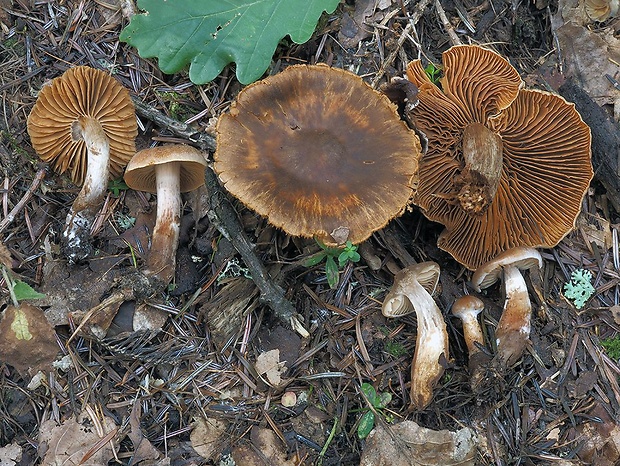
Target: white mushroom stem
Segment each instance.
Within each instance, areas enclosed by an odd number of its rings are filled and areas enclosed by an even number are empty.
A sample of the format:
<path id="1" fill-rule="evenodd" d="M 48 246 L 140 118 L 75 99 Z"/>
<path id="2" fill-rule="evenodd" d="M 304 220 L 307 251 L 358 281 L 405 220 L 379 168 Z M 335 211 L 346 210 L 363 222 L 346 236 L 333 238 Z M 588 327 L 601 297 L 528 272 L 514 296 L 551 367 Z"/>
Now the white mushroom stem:
<path id="1" fill-rule="evenodd" d="M 155 166 L 156 181 L 157 207 L 156 223 L 153 231 L 150 252 L 146 263 L 147 267 L 146 274 L 154 276 L 167 283 L 174 279 L 177 246 L 179 238 L 181 205 L 180 182 L 180 162 L 170 162 Z"/>
<path id="2" fill-rule="evenodd" d="M 484 345 L 484 338 L 481 327 L 478 321 L 478 315 L 484 308 L 484 303 L 478 298 L 472 295 L 468 295 L 459 298 L 455 301 L 452 307 L 452 313 L 462 321 L 464 337 L 469 353 L 469 359 L 470 383 L 475 391 L 483 380 L 486 364 L 491 358 L 479 347 Z"/>
<path id="3" fill-rule="evenodd" d="M 96 214 L 101 205 L 106 192 L 109 175 L 109 168 L 110 148 L 109 141 L 100 123 L 93 118 L 83 117 L 73 123 L 73 135 L 75 139 L 83 139 L 87 149 L 87 167 L 83 186 L 73 204 L 67 217 L 63 234 L 65 254 L 70 262 L 77 262 L 86 258 L 91 253 L 90 232 Z"/>
<path id="4" fill-rule="evenodd" d="M 503 311 L 496 330 L 497 358 L 507 366 L 514 364 L 521 355 L 529 338 L 531 327 L 531 304 L 526 283 L 518 267 L 506 266 L 504 270 L 504 285 L 506 298 Z"/>
<path id="5" fill-rule="evenodd" d="M 477 317 L 484 307 L 483 302 L 473 296 L 465 296 L 456 300 L 452 309 L 452 313 L 462 321 L 465 342 L 470 356 L 475 353 L 481 351 L 477 345 L 484 345 L 484 339 L 481 327 Z"/>
<path id="6" fill-rule="evenodd" d="M 424 408 L 432 401 L 433 388 L 444 372 L 444 366 L 441 359 L 448 360 L 448 337 L 445 322 L 441 313 L 435 302 L 427 292 L 424 294 L 416 292 L 409 295 L 411 299 L 417 299 L 415 306 L 418 326 L 415 351 L 411 369 L 411 389 L 410 394 L 413 404 L 420 409 Z"/>
<path id="7" fill-rule="evenodd" d="M 432 292 L 437 284 L 439 275 L 439 266 L 433 262 L 426 262 L 407 267 L 396 274 L 393 287 L 385 298 L 382 310 L 384 315 L 392 317 L 404 315 L 412 310 L 415 310 L 418 325 L 415 350 L 411 370 L 411 384 L 410 397 L 413 405 L 419 409 L 425 408 L 432 400 L 434 386 L 444 372 L 443 360 L 447 360 L 449 356 L 448 336 L 445 323 L 442 314 L 428 290 Z"/>

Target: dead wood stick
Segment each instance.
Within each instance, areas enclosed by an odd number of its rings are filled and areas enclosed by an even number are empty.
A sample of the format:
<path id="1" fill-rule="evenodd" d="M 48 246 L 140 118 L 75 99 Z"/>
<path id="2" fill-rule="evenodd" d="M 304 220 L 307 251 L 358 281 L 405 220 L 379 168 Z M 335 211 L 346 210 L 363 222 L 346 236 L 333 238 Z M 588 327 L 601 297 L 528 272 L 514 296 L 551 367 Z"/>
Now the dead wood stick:
<path id="1" fill-rule="evenodd" d="M 205 182 L 209 195 L 208 218 L 226 239 L 230 241 L 242 258 L 250 272 L 252 279 L 261 292 L 261 301 L 268 305 L 279 319 L 291 327 L 305 338 L 310 335 L 301 323 L 298 313 L 292 304 L 287 300 L 283 289 L 273 282 L 266 269 L 256 254 L 253 245 L 245 233 L 234 208 L 211 168 L 207 167 L 205 171 Z M 134 98 L 134 103 L 138 114 L 169 130 L 178 136 L 186 138 L 198 146 L 203 150 L 214 151 L 216 146 L 214 138 L 202 132 L 197 132 L 187 125 L 168 117 L 146 103 Z"/>
<path id="2" fill-rule="evenodd" d="M 440 1 L 441 0 L 435 0 L 435 6 L 437 14 L 441 22 L 449 36 L 452 43 L 452 45 L 462 45 L 462 43 L 455 31 L 454 26 L 450 22 Z"/>
<path id="3" fill-rule="evenodd" d="M 23 209 L 26 204 L 30 199 L 46 175 L 46 168 L 40 168 L 37 172 L 30 186 L 24 195 L 8 214 L 0 223 L 0 232 L 4 231 L 5 228 L 13 222 L 19 212 Z"/>

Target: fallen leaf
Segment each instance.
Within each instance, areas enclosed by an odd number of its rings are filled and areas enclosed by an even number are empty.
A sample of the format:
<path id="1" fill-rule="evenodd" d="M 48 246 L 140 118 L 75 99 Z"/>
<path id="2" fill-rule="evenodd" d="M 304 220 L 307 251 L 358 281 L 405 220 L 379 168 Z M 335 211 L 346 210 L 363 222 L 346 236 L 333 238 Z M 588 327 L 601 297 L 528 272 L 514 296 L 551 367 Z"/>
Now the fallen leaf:
<path id="1" fill-rule="evenodd" d="M 436 431 L 422 427 L 412 421 L 404 421 L 398 424 L 386 426 L 379 425 L 368 435 L 359 466 L 474 466 L 477 448 L 476 436 L 470 428 L 464 428 L 454 432 L 446 430 Z"/>
<path id="2" fill-rule="evenodd" d="M 564 75 L 572 77 L 579 86 L 599 105 L 613 104 L 619 96 L 618 92 L 604 77 L 605 75 L 616 76 L 620 59 L 620 41 L 616 37 L 612 27 L 593 28 L 587 27 L 591 21 L 585 13 L 582 2 L 575 0 L 561 0 L 558 6 L 558 13 L 552 17 L 552 26 L 562 52 L 564 68 Z"/>
<path id="3" fill-rule="evenodd" d="M 287 369 L 283 362 L 280 362 L 280 349 L 274 349 L 260 354 L 257 358 L 255 368 L 259 375 L 265 375 L 270 384 L 277 387 L 282 383 L 281 375 Z"/>
<path id="4" fill-rule="evenodd" d="M 134 452 L 131 460 L 131 464 L 139 464 L 143 466 L 150 464 L 163 466 L 162 455 L 151 443 L 144 435 L 140 427 L 141 405 L 139 402 L 135 402 L 129 417 L 130 431 L 128 435 L 134 447 Z M 157 460 L 156 464 L 151 460 Z"/>
<path id="5" fill-rule="evenodd" d="M 20 462 L 22 458 L 22 447 L 16 443 L 13 443 L 0 448 L 0 466 L 14 466 Z"/>
<path id="6" fill-rule="evenodd" d="M 115 422 L 109 417 L 97 420 L 95 424 L 86 410 L 77 416 L 66 420 L 60 426 L 53 420 L 48 420 L 42 423 L 39 430 L 39 455 L 43 457 L 42 466 L 97 466 L 106 465 L 114 456 L 114 450 L 118 448 L 109 441 L 99 446 L 101 439 L 114 433 L 117 429 Z"/>
<path id="7" fill-rule="evenodd" d="M 236 466 L 254 466 L 264 464 L 283 466 L 293 466 L 300 463 L 294 454 L 292 458 L 287 458 L 286 447 L 274 432 L 270 429 L 253 426 L 250 433 L 251 446 L 246 444 L 235 446 L 232 451 L 231 455 L 235 462 Z"/>
<path id="8" fill-rule="evenodd" d="M 15 367 L 23 375 L 27 374 L 34 375 L 40 370 L 46 372 L 52 369 L 52 363 L 56 358 L 59 348 L 56 341 L 54 329 L 48 322 L 43 311 L 39 308 L 22 302 L 18 307 L 8 305 L 0 320 L 0 359 Z"/>
<path id="9" fill-rule="evenodd" d="M 199 455 L 208 460 L 216 453 L 221 452 L 220 442 L 228 426 L 227 422 L 223 420 L 212 418 L 205 418 L 201 416 L 196 421 L 193 429 L 190 435 L 190 439 L 192 447 Z"/>

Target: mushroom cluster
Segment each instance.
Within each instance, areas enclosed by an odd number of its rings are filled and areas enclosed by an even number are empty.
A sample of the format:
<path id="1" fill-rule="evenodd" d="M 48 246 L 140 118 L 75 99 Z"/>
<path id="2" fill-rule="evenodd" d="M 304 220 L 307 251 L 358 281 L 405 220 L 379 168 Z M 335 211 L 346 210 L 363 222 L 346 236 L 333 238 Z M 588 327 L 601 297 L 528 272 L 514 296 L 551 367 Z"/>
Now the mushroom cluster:
<path id="1" fill-rule="evenodd" d="M 250 208 L 267 218 L 271 223 L 293 236 L 314 237 L 328 245 L 362 242 L 393 218 L 402 213 L 413 195 L 418 158 L 421 152 L 419 138 L 400 118 L 395 107 L 386 96 L 374 90 L 355 74 L 323 65 L 295 65 L 287 68 L 282 72 L 246 87 L 239 94 L 229 113 L 220 116 L 217 127 L 217 149 L 214 156 L 214 169 L 228 191 Z"/>
<path id="2" fill-rule="evenodd" d="M 428 139 L 428 150 L 419 160 L 418 185 L 414 200 L 428 219 L 444 224 L 445 228 L 438 240 L 438 246 L 451 254 L 458 262 L 473 270 L 509 248 L 520 246 L 553 247 L 572 229 L 593 174 L 591 162 L 590 131 L 572 104 L 557 95 L 537 90 L 525 90 L 520 76 L 508 61 L 493 51 L 477 46 L 456 46 L 443 53 L 443 76 L 440 87 L 430 80 L 418 59 L 408 65 L 407 78 L 418 87 L 419 104 L 406 113 L 409 119 Z"/>
<path id="3" fill-rule="evenodd" d="M 68 171 L 73 182 L 82 187 L 71 208 L 66 220 L 63 235 L 63 249 L 70 262 L 77 262 L 88 257 L 91 253 L 90 232 L 94 219 L 103 202 L 109 179 L 119 177 L 135 151 L 135 139 L 137 135 L 137 124 L 134 107 L 128 91 L 116 80 L 103 71 L 84 66 L 79 66 L 70 69 L 47 85 L 42 88 L 27 121 L 28 132 L 34 149 L 45 162 L 49 162 L 55 171 L 62 173 Z"/>

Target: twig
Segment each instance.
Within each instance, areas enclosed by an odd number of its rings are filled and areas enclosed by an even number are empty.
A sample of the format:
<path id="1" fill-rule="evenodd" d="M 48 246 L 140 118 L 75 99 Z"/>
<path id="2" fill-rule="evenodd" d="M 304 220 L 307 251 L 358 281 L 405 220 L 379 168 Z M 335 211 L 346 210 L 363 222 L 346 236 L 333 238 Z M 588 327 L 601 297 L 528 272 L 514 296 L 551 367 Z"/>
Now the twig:
<path id="1" fill-rule="evenodd" d="M 234 209 L 211 167 L 205 169 L 205 181 L 209 196 L 209 208 L 208 215 L 209 219 L 225 238 L 229 240 L 241 256 L 250 271 L 251 277 L 261 292 L 261 301 L 267 304 L 279 319 L 289 325 L 303 337 L 309 336 L 308 331 L 304 328 L 296 311 L 292 304 L 286 299 L 284 291 L 281 287 L 275 284 L 255 252 L 254 247 L 246 235 Z M 207 134 L 193 130 L 190 126 L 168 117 L 137 98 L 133 98 L 136 110 L 140 115 L 169 130 L 176 135 L 188 139 L 199 147 L 204 150 L 214 151 L 216 146 L 215 139 Z"/>
<path id="2" fill-rule="evenodd" d="M 23 209 L 26 204 L 30 199 L 44 178 L 45 178 L 47 169 L 43 168 L 38 170 L 30 186 L 24 195 L 8 214 L 0 223 L 0 232 L 4 231 L 4 229 L 10 225 L 13 221 L 19 212 Z"/>
<path id="3" fill-rule="evenodd" d="M 435 0 L 435 7 L 440 20 L 447 32 L 453 45 L 462 45 L 462 43 L 455 31 L 453 26 L 448 19 L 446 14 L 441 4 L 440 0 Z"/>
<path id="4" fill-rule="evenodd" d="M 137 113 L 160 126 L 169 130 L 176 135 L 187 139 L 198 146 L 203 150 L 214 151 L 216 147 L 216 142 L 214 138 L 206 133 L 197 131 L 190 126 L 171 118 L 160 112 L 156 109 L 133 96 L 132 99 Z"/>
<path id="5" fill-rule="evenodd" d="M 430 2 L 432 0 L 421 0 L 416 6 L 415 12 L 409 17 L 409 21 L 402 32 L 396 46 L 382 63 L 380 68 L 371 82 L 371 86 L 375 89 L 384 74 L 387 68 L 391 66 L 406 40 L 421 17 L 424 11 Z"/>

